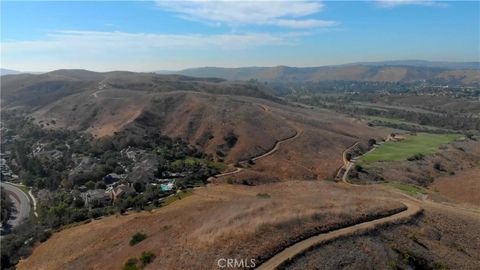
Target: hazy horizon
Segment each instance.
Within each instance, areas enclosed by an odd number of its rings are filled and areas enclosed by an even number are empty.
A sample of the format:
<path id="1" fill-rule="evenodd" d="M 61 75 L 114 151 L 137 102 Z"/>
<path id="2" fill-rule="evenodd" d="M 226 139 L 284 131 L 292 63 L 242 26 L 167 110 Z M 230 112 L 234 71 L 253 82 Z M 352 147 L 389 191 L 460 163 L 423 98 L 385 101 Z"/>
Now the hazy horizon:
<path id="1" fill-rule="evenodd" d="M 287 66 L 304 67 L 338 65 L 358 62 L 389 61 L 393 59 L 420 59 L 430 61 L 472 62 L 480 60 L 479 2 L 390 1 L 334 2 L 330 1 L 258 2 L 227 1 L 223 2 L 148 1 L 144 2 L 57 2 L 2 2 L 2 34 L 1 38 L 2 68 L 24 71 L 41 72 L 59 69 L 85 69 L 97 71 L 122 70 L 150 72 L 160 70 L 178 70 L 197 67 L 218 67 Z"/>
<path id="2" fill-rule="evenodd" d="M 4 71 L 10 71 L 24 73 L 44 73 L 51 72 L 57 70 L 86 70 L 96 72 L 113 72 L 117 71 L 138 72 L 142 72 L 149 73 L 154 72 L 158 73 L 165 72 L 172 72 L 172 73 L 190 69 L 211 68 L 223 68 L 227 69 L 244 68 L 272 68 L 277 67 L 304 68 L 308 68 L 336 66 L 353 65 L 357 64 L 359 65 L 380 63 L 396 62 L 400 62 L 417 61 L 429 63 L 441 63 L 456 64 L 473 63 L 480 64 L 480 61 L 432 61 L 417 59 L 409 59 L 401 60 L 397 59 L 395 60 L 374 61 L 352 62 L 330 65 L 306 66 L 299 66 L 281 65 L 283 64 L 272 66 L 234 66 L 230 67 L 218 66 L 196 66 L 188 67 L 180 69 L 161 69 L 153 70 L 137 71 L 116 69 L 108 70 L 97 70 L 78 68 L 61 68 L 49 70 L 19 70 L 13 69 L 6 67 L 0 67 Z M 400 66 L 403 64 L 394 64 Z M 415 66 L 413 65 L 404 65 L 407 66 Z"/>

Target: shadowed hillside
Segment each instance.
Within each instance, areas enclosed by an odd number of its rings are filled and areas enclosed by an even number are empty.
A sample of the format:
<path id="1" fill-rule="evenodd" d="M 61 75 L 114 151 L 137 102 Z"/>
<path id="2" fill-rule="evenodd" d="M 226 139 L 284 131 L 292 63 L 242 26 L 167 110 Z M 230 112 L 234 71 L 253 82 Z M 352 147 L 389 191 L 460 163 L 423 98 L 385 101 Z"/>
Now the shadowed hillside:
<path id="1" fill-rule="evenodd" d="M 453 67 L 460 67 L 463 69 L 451 69 L 445 64 L 437 64 L 429 66 L 419 66 L 420 64 L 411 65 L 401 62 L 389 64 L 388 62 L 384 64 L 367 63 L 336 66 L 308 67 L 302 68 L 282 66 L 270 67 L 221 68 L 213 67 L 192 68 L 180 71 L 177 73 L 189 76 L 202 77 L 215 77 L 233 80 L 244 80 L 257 79 L 261 81 L 281 81 L 285 82 L 294 81 L 329 81 L 333 80 L 362 81 L 401 82 L 424 81 L 428 81 L 457 84 L 462 85 L 472 85 L 480 83 L 480 69 L 471 67 L 475 65 L 470 63 L 451 65 Z"/>
<path id="2" fill-rule="evenodd" d="M 82 70 L 61 70 L 39 75 L 29 75 L 7 76 L 2 82 L 2 100 L 4 109 L 21 109 L 30 114 L 41 127 L 51 129 L 64 128 L 92 133 L 95 137 L 108 136 L 125 129 L 130 135 L 141 136 L 145 134 L 157 133 L 173 137 L 181 137 L 198 146 L 217 160 L 230 164 L 246 161 L 272 150 L 272 154 L 252 163 L 238 177 L 250 183 L 257 183 L 291 178 L 302 179 L 322 179 L 332 175 L 341 164 L 341 152 L 355 141 L 365 142 L 379 132 L 357 121 L 327 111 L 306 109 L 289 105 L 270 94 L 268 88 L 254 82 L 227 81 L 220 79 L 199 79 L 176 75 L 160 75 L 149 73 L 118 72 L 98 73 Z M 277 143 L 291 138 L 280 147 Z M 273 169 L 279 165 L 283 165 L 281 170 Z M 264 171 L 273 172 L 264 175 Z"/>
<path id="3" fill-rule="evenodd" d="M 3 76 L 1 81 L 2 95 L 2 105 L 8 108 L 19 106 L 29 110 L 41 108 L 60 98 L 80 93 L 94 93 L 106 89 L 119 89 L 134 90 L 150 92 L 189 91 L 236 95 L 251 96 L 269 99 L 275 99 L 270 93 L 269 89 L 262 85 L 252 83 L 223 81 L 222 79 L 208 78 L 194 78 L 177 75 L 160 75 L 152 73 L 138 73 L 119 71 L 100 73 L 84 70 L 57 70 L 50 72 L 36 75 L 32 74 L 7 75 Z"/>

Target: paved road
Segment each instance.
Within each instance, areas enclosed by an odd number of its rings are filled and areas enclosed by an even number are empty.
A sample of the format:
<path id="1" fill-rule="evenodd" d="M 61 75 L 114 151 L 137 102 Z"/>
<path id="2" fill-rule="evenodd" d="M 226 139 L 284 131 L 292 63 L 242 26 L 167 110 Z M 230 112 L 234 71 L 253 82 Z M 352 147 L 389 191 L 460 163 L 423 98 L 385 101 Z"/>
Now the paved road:
<path id="1" fill-rule="evenodd" d="M 17 213 L 13 213 L 11 218 L 8 222 L 8 225 L 13 228 L 17 226 L 25 219 L 29 217 L 31 209 L 30 200 L 27 194 L 17 187 L 9 183 L 1 182 L 1 188 L 9 195 L 14 205 Z"/>
<path id="2" fill-rule="evenodd" d="M 415 204 L 406 201 L 402 201 L 407 206 L 407 210 L 401 212 L 390 216 L 362 223 L 348 227 L 320 234 L 306 239 L 285 249 L 271 258 L 256 269 L 263 270 L 277 269 L 282 264 L 287 261 L 292 259 L 313 247 L 320 245 L 323 243 L 345 236 L 352 235 L 359 232 L 364 232 L 372 230 L 384 225 L 407 220 L 421 212 L 422 208 Z"/>

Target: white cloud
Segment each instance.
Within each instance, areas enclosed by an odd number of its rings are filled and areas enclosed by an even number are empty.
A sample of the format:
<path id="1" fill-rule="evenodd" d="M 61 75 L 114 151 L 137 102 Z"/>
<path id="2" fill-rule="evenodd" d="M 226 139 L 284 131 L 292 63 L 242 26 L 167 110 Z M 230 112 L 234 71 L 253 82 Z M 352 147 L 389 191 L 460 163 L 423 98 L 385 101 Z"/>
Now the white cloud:
<path id="1" fill-rule="evenodd" d="M 439 1 L 427 0 L 376 0 L 376 3 L 381 7 L 390 8 L 399 6 L 410 5 L 419 5 L 428 6 L 443 7 L 448 6 L 448 4 L 444 2 Z"/>
<path id="2" fill-rule="evenodd" d="M 80 31 L 56 31 L 49 33 L 45 39 L 21 41 L 6 41 L 1 43 L 2 65 L 6 67 L 15 68 L 21 70 L 47 70 L 51 69 L 83 67 L 95 70 L 108 70 L 114 68 L 132 70 L 153 70 L 159 67 L 158 63 L 168 61 L 170 67 L 189 58 L 200 58 L 220 54 L 235 54 L 239 51 L 266 45 L 295 45 L 297 40 L 308 33 L 298 32 L 293 32 L 273 35 L 268 33 L 234 33 L 210 35 L 192 34 L 159 34 L 114 32 Z"/>
<path id="3" fill-rule="evenodd" d="M 24 51 L 41 51 L 47 49 L 55 49 L 61 51 L 67 50 L 70 51 L 76 49 L 94 51 L 101 51 L 113 49 L 139 50 L 160 48 L 197 48 L 214 46 L 223 49 L 241 49 L 248 47 L 277 44 L 287 44 L 288 42 L 284 37 L 289 34 L 277 35 L 272 35 L 268 33 L 223 34 L 212 35 L 190 34 L 160 34 L 113 32 L 82 31 L 66 30 L 68 31 L 55 31 L 48 34 L 48 38 L 43 40 L 21 41 L 10 41 L 2 43 L 2 49 L 4 53 Z"/>
<path id="4" fill-rule="evenodd" d="M 247 1 L 231 0 L 209 1 L 200 0 L 188 1 L 175 1 L 161 0 L 157 2 L 157 6 L 168 11 L 178 14 L 182 18 L 191 20 L 217 24 L 225 24 L 233 26 L 244 25 L 269 25 L 292 28 L 305 28 L 326 27 L 336 25 L 335 21 L 328 20 L 308 19 L 303 17 L 320 12 L 324 5 L 319 1 L 307 2 L 309 1 Z"/>

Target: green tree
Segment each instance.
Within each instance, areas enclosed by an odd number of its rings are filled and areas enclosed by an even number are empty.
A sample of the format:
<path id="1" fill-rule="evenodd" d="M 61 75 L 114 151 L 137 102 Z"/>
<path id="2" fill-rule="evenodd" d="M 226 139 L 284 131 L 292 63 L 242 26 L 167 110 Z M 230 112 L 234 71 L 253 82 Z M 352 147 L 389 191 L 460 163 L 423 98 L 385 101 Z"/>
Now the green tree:
<path id="1" fill-rule="evenodd" d="M 131 239 L 129 243 L 130 245 L 131 246 L 135 245 L 140 242 L 146 239 L 147 237 L 147 235 L 143 233 L 138 232 L 134 234 Z"/>
<path id="2" fill-rule="evenodd" d="M 152 262 L 156 257 L 154 253 L 150 251 L 145 251 L 141 253 L 140 260 L 141 262 L 143 267 Z"/>
<path id="3" fill-rule="evenodd" d="M 85 185 L 88 190 L 92 190 L 95 189 L 95 182 L 91 181 L 88 181 Z"/>

